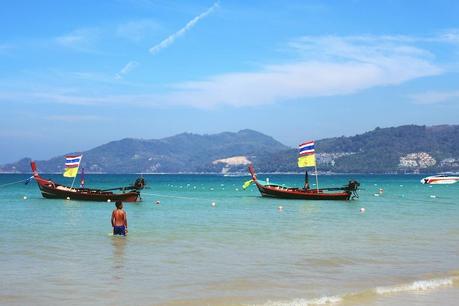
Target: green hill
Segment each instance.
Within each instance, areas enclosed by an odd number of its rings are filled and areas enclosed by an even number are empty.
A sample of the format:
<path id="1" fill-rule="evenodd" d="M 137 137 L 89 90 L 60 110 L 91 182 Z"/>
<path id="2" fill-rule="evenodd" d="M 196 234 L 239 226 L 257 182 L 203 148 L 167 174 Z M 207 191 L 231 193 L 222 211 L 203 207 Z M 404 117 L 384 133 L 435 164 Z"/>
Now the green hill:
<path id="1" fill-rule="evenodd" d="M 259 172 L 300 172 L 296 165 L 297 149 L 288 147 L 268 136 L 252 130 L 243 130 L 236 133 L 227 132 L 213 135 L 201 135 L 186 133 L 166 138 L 149 140 L 128 138 L 108 143 L 84 152 L 82 166 L 87 172 L 114 173 L 209 173 L 245 172 L 248 163 L 253 163 Z M 459 171 L 459 125 L 423 126 L 407 125 L 398 127 L 380 128 L 355 136 L 329 138 L 316 141 L 316 150 L 319 170 L 337 173 L 397 173 Z M 64 164 L 64 155 L 45 161 L 36 161 L 41 172 L 62 172 Z M 0 166 L 0 172 L 30 172 L 29 159 L 25 158 L 16 163 Z"/>

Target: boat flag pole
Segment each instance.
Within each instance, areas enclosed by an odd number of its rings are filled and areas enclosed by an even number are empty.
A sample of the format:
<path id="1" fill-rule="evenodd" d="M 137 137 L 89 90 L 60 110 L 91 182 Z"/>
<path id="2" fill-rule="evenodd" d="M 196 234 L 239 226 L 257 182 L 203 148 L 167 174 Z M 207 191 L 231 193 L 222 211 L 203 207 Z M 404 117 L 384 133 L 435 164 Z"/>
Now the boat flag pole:
<path id="1" fill-rule="evenodd" d="M 73 188 L 74 183 L 78 173 L 78 171 L 74 178 L 71 185 L 71 188 Z M 81 155 L 80 162 L 80 164 L 83 156 L 83 155 Z M 78 166 L 79 168 L 79 163 Z"/>
<path id="2" fill-rule="evenodd" d="M 316 190 L 318 191 L 319 190 L 318 177 L 317 171 L 317 167 L 315 164 L 314 168 L 315 166 L 315 170 L 316 182 Z"/>

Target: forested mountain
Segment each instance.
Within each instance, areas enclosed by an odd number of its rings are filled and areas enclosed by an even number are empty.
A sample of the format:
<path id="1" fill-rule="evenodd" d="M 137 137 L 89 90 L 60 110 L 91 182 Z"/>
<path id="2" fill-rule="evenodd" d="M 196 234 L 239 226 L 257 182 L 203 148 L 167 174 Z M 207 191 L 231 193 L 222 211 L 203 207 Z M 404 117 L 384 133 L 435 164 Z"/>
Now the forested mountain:
<path id="1" fill-rule="evenodd" d="M 110 173 L 221 173 L 244 172 L 249 163 L 253 163 L 259 172 L 300 172 L 296 164 L 297 149 L 288 147 L 268 136 L 252 130 L 243 130 L 236 133 L 227 132 L 213 135 L 201 135 L 186 133 L 166 138 L 149 140 L 128 138 L 108 143 L 84 152 L 82 166 L 87 172 Z M 315 141 L 319 170 L 323 172 L 346 173 L 391 173 L 453 171 L 459 171 L 459 125 L 423 126 L 408 125 L 399 127 L 379 128 L 356 136 L 328 138 Z M 45 161 L 36 161 L 41 172 L 62 172 L 64 164 L 64 155 Z M 0 172 L 30 172 L 29 159 L 25 158 L 16 163 L 0 166 Z"/>

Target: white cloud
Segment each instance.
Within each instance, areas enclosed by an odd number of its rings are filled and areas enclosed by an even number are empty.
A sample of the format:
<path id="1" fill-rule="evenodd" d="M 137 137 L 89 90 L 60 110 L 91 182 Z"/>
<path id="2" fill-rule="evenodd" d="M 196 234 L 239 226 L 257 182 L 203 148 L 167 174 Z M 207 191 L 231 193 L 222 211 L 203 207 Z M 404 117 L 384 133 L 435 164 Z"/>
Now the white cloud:
<path id="1" fill-rule="evenodd" d="M 127 74 L 134 69 L 139 65 L 139 63 L 135 61 L 130 61 L 115 75 L 115 79 L 121 79 Z"/>
<path id="2" fill-rule="evenodd" d="M 119 25 L 116 30 L 116 35 L 136 42 L 140 41 L 147 35 L 152 32 L 156 32 L 161 26 L 155 21 L 147 19 L 132 21 Z"/>
<path id="3" fill-rule="evenodd" d="M 303 98 L 349 94 L 373 87 L 395 85 L 418 78 L 436 75 L 442 73 L 442 69 L 432 62 L 433 55 L 428 51 L 403 42 L 407 38 L 397 37 L 348 37 L 326 36 L 324 37 L 304 37 L 293 41 L 290 45 L 301 54 L 301 59 L 290 63 L 274 65 L 267 65 L 255 72 L 228 73 L 214 76 L 202 81 L 181 83 L 175 86 L 175 92 L 162 96 L 163 101 L 201 107 L 210 107 L 220 105 L 242 106 L 268 104 L 283 101 Z"/>
<path id="4" fill-rule="evenodd" d="M 189 81 L 170 85 L 167 90 L 159 93 L 143 88 L 144 93 L 140 94 L 98 95 L 89 96 L 75 92 L 36 92 L 24 93 L 20 96 L 23 101 L 32 100 L 37 101 L 70 104 L 89 104 L 104 105 L 117 104 L 160 107 L 165 106 L 183 105 L 201 108 L 208 108 L 222 106 L 255 106 L 316 97 L 352 94 L 367 89 L 380 86 L 395 86 L 419 78 L 438 75 L 445 72 L 435 61 L 435 54 L 426 47 L 426 38 L 403 36 L 352 36 L 348 37 L 334 36 L 305 36 L 292 41 L 287 45 L 298 54 L 296 60 L 272 65 L 267 64 L 251 72 L 239 72 L 218 74 L 196 81 Z M 137 62 L 130 62 L 117 74 L 121 77 L 136 67 Z M 431 94 L 431 101 L 445 99 L 445 97 Z M 7 93 L 0 94 L 0 100 L 8 100 Z M 440 38 L 429 38 L 438 44 Z M 9 95 L 9 99 L 18 100 L 20 98 Z"/>
<path id="5" fill-rule="evenodd" d="M 423 93 L 419 93 L 411 96 L 411 97 L 414 101 L 415 102 L 419 104 L 433 104 L 447 102 L 454 100 L 458 101 L 459 103 L 459 90 L 455 91 L 428 91 Z"/>
<path id="6" fill-rule="evenodd" d="M 6 43 L 2 43 L 4 44 L 0 44 L 0 54 L 2 53 L 6 53 L 14 49 L 14 46 L 12 44 Z"/>
<path id="7" fill-rule="evenodd" d="M 54 40 L 61 46 L 83 52 L 94 52 L 94 45 L 97 41 L 101 33 L 100 29 L 94 28 L 80 28 L 82 29 L 77 29 L 65 35 L 59 36 Z"/>
<path id="8" fill-rule="evenodd" d="M 60 121 L 73 123 L 74 122 L 96 121 L 104 120 L 107 118 L 98 116 L 90 115 L 51 115 L 53 116 L 48 116 L 47 119 L 53 121 Z"/>
<path id="9" fill-rule="evenodd" d="M 156 54 L 156 53 L 172 44 L 177 38 L 183 35 L 193 27 L 202 19 L 211 13 L 213 13 L 211 12 L 219 6 L 218 2 L 215 2 L 212 6 L 202 13 L 191 20 L 182 28 L 165 39 L 158 44 L 150 48 L 149 51 L 152 54 Z"/>

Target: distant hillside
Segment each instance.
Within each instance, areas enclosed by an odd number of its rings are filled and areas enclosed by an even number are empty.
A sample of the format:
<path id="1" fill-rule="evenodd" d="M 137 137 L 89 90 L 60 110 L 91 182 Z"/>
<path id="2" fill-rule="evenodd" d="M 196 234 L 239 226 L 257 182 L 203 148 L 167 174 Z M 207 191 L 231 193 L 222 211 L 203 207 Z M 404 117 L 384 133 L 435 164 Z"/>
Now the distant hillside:
<path id="1" fill-rule="evenodd" d="M 323 139 L 316 142 L 316 151 L 320 170 L 341 173 L 390 173 L 454 171 L 459 171 L 459 125 L 445 125 L 428 127 L 424 126 L 408 125 L 399 127 L 379 128 L 363 134 L 350 137 L 340 137 Z M 277 152 L 258 161 L 261 171 L 293 171 L 296 167 L 297 149 L 292 149 L 281 152 Z"/>
<path id="2" fill-rule="evenodd" d="M 226 163 L 213 162 L 217 160 L 240 155 L 255 159 L 258 153 L 268 154 L 289 148 L 270 137 L 258 132 L 246 129 L 235 133 L 226 132 L 212 135 L 201 135 L 186 133 L 161 139 L 154 139 L 148 140 L 127 138 L 102 145 L 82 153 L 84 154 L 82 165 L 87 172 L 110 173 L 141 173 L 218 172 L 228 168 Z M 62 172 L 64 164 L 64 155 L 45 161 L 36 161 L 41 172 Z M 12 164 L 0 166 L 0 172 L 30 172 L 29 158 Z M 246 166 L 230 165 L 235 170 L 242 170 Z"/>
<path id="3" fill-rule="evenodd" d="M 157 140 L 133 139 L 129 138 L 111 142 L 84 152 L 83 166 L 87 172 L 112 173 L 214 173 L 245 172 L 248 164 L 253 162 L 258 172 L 300 172 L 296 165 L 297 149 L 288 147 L 268 136 L 252 130 L 243 130 L 236 133 L 227 132 L 213 135 L 200 135 L 185 133 Z M 375 130 L 351 137 L 336 137 L 316 141 L 316 148 L 319 170 L 340 173 L 400 173 L 454 171 L 459 171 L 459 125 L 425 126 L 409 125 L 389 128 L 376 128 Z M 46 161 L 37 161 L 39 168 L 42 172 L 62 172 L 64 163 L 64 156 L 59 156 Z M 22 159 L 16 163 L 0 166 L 0 172 L 30 172 L 29 163 L 30 159 Z"/>

